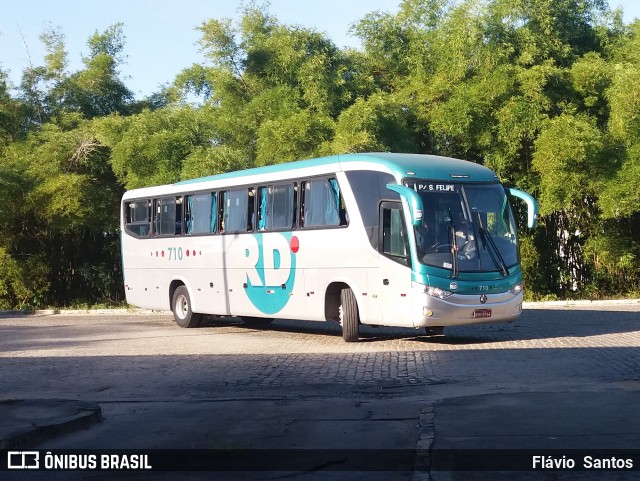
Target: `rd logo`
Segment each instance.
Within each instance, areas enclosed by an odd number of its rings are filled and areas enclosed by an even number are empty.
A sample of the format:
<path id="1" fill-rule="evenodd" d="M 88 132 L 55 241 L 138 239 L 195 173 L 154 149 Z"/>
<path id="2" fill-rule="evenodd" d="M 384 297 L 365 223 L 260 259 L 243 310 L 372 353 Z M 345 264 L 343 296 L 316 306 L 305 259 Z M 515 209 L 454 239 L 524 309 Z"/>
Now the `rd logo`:
<path id="1" fill-rule="evenodd" d="M 299 239 L 290 233 L 271 233 L 245 237 L 246 241 L 242 263 L 246 276 L 246 282 L 247 286 L 245 290 L 250 301 L 262 313 L 272 315 L 283 309 L 288 302 L 295 282 L 296 264 L 296 254 L 299 248 Z"/>

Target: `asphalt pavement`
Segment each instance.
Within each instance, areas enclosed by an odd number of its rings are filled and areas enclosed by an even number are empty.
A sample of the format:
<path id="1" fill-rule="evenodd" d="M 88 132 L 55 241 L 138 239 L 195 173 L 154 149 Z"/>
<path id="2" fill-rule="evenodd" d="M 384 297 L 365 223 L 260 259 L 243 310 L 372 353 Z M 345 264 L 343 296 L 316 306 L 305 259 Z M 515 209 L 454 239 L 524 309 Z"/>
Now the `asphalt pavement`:
<path id="1" fill-rule="evenodd" d="M 363 434 L 370 439 L 388 438 L 386 449 L 396 449 L 401 439 L 408 439 L 415 443 L 416 455 L 412 480 L 459 480 L 514 479 L 514 470 L 529 470 L 536 458 L 540 469 L 518 473 L 518 479 L 540 479 L 543 474 L 554 473 L 553 479 L 602 479 L 606 475 L 615 475 L 614 479 L 640 479 L 639 465 L 640 429 L 640 383 L 631 389 L 597 391 L 496 393 L 458 397 L 424 406 L 413 424 L 416 433 L 409 433 L 401 429 L 392 434 L 389 424 L 374 424 L 369 417 L 351 417 L 346 432 L 344 422 L 334 422 L 328 416 L 321 431 L 326 445 L 331 445 L 332 439 L 341 438 L 341 442 L 334 443 L 337 453 L 323 453 L 320 457 L 334 455 L 339 462 L 344 462 L 344 457 L 339 455 L 340 447 L 349 445 L 349 439 Z M 80 430 L 87 431 L 87 437 L 102 419 L 101 407 L 97 404 L 68 400 L 41 399 L 4 401 L 0 403 L 0 439 L 2 449 L 21 450 L 34 449 L 62 435 Z M 261 410 L 270 413 L 268 417 L 246 414 L 249 433 L 244 433 L 229 445 L 232 449 L 256 449 L 255 441 L 278 437 L 275 432 L 291 423 L 291 412 L 268 407 L 278 405 L 277 401 L 264 401 Z M 188 403 L 180 406 L 180 417 L 189 420 L 191 430 L 198 431 L 198 426 L 206 426 L 207 430 L 221 432 L 239 429 L 236 423 L 232 429 L 226 416 L 212 417 L 210 407 L 200 403 Z M 276 449 L 290 449 L 297 446 L 304 447 L 309 435 L 307 428 L 296 431 L 285 429 L 286 446 L 269 446 Z M 575 460 L 574 468 L 558 472 L 543 469 L 545 461 L 562 458 Z M 615 465 L 590 469 L 601 459 L 609 460 L 613 456 L 632 461 L 635 471 Z M 307 422 L 317 424 L 317 413 L 323 401 L 317 401 L 317 405 L 299 410 L 296 417 L 310 416 Z M 131 424 L 123 423 L 111 429 L 111 436 L 122 439 L 130 435 Z M 226 402 L 225 412 L 247 412 L 246 401 L 239 400 Z M 401 441 L 405 454 L 413 447 Z M 587 455 L 590 460 L 590 466 L 584 466 Z M 184 435 L 197 438 L 198 432 Z M 296 464 L 295 469 L 309 470 Z M 624 456 L 628 449 L 637 450 Z M 343 409 L 341 416 L 348 416 Z M 248 439 L 244 446 L 241 439 Z M 304 425 L 305 419 L 297 421 Z M 363 453 L 350 453 L 359 456 Z"/>
<path id="2" fill-rule="evenodd" d="M 151 439 L 160 429 L 152 420 L 173 418 L 173 432 L 181 432 L 178 446 L 169 439 L 159 447 L 189 448 L 185 440 L 200 438 L 205 425 L 208 432 L 229 433 L 226 443 L 199 444 L 198 449 L 253 450 L 263 448 L 290 450 L 300 449 L 313 450 L 310 435 L 322 446 L 332 446 L 337 452 L 325 452 L 323 456 L 339 456 L 331 468 L 332 460 L 306 470 L 315 472 L 321 480 L 324 467 L 340 473 L 340 463 L 349 463 L 337 454 L 342 449 L 359 458 L 363 452 L 353 452 L 353 445 L 383 456 L 384 450 L 412 451 L 411 473 L 403 466 L 403 479 L 444 481 L 455 480 L 547 479 L 552 480 L 597 479 L 640 480 L 640 372 L 620 384 L 601 384 L 554 386 L 552 391 L 532 383 L 531 389 L 518 392 L 459 392 L 456 396 L 422 401 L 417 397 L 402 402 L 389 396 L 370 402 L 364 414 L 357 402 L 336 400 L 337 411 L 329 411 L 323 398 L 293 401 L 285 395 L 279 399 L 266 397 L 260 400 L 227 399 L 218 415 L 212 415 L 211 405 L 205 402 L 182 402 L 176 417 L 176 403 L 156 403 L 143 417 L 144 405 L 136 413 L 118 417 L 113 406 L 70 399 L 0 399 L 0 450 L 65 449 L 65 436 L 76 433 L 76 446 L 98 449 L 103 448 L 92 434 L 99 431 L 111 438 L 137 440 Z M 345 479 L 352 479 L 352 464 L 345 472 Z M 131 422 L 135 417 L 139 424 L 133 433 Z"/>

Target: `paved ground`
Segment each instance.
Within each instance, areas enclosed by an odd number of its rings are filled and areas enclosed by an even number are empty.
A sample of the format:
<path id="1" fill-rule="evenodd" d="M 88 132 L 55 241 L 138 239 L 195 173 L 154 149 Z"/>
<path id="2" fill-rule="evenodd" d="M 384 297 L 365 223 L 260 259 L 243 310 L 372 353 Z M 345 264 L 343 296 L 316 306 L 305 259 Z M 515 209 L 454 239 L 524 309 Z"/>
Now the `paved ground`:
<path id="1" fill-rule="evenodd" d="M 445 337 L 427 338 L 412 330 L 367 328 L 360 343 L 344 344 L 336 325 L 277 320 L 268 330 L 251 329 L 227 318 L 195 330 L 177 329 L 167 315 L 39 316 L 0 319 L 0 396 L 4 399 L 66 399 L 99 406 L 104 420 L 88 429 L 57 436 L 34 445 L 38 449 L 123 448 L 189 448 L 376 449 L 411 449 L 425 445 L 436 450 L 492 447 L 547 448 L 556 446 L 591 449 L 640 446 L 640 423 L 633 410 L 640 397 L 640 303 L 564 307 L 538 306 L 527 310 L 516 324 L 456 327 L 448 329 Z M 428 476 L 405 472 L 344 472 L 315 466 L 304 469 L 306 479 L 424 479 Z M 68 473 L 12 473 L 12 479 L 69 479 Z M 434 471 L 431 479 L 473 479 L 469 473 Z M 586 473 L 548 473 L 547 479 L 583 479 Z M 164 479 L 200 479 L 201 474 L 165 474 Z M 242 479 L 271 479 L 273 474 L 252 472 Z M 239 473 L 214 477 L 208 472 L 205 479 L 239 479 Z M 474 479 L 497 479 L 494 473 L 476 473 Z M 611 479 L 632 479 L 629 473 L 614 472 Z M 78 479 L 110 479 L 88 472 Z"/>

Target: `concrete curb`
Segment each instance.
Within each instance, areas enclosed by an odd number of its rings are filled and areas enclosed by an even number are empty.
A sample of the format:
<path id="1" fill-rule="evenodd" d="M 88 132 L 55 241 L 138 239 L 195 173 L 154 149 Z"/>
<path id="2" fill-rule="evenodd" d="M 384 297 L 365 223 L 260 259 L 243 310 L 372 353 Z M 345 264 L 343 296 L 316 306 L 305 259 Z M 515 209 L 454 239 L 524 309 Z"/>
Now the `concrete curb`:
<path id="1" fill-rule="evenodd" d="M 49 309 L 37 310 L 29 312 L 17 311 L 0 311 L 0 318 L 19 317 L 62 315 L 143 315 L 166 314 L 170 315 L 172 311 L 167 311 L 149 310 L 133 308 L 121 308 L 117 309 Z"/>
<path id="2" fill-rule="evenodd" d="M 83 429 L 102 421 L 102 411 L 98 404 L 72 400 L 50 399 L 41 399 L 37 400 L 0 400 L 0 419 L 3 419 L 3 425 L 0 432 L 0 449 L 21 449 L 30 448 L 37 444 L 53 438 L 79 429 Z"/>

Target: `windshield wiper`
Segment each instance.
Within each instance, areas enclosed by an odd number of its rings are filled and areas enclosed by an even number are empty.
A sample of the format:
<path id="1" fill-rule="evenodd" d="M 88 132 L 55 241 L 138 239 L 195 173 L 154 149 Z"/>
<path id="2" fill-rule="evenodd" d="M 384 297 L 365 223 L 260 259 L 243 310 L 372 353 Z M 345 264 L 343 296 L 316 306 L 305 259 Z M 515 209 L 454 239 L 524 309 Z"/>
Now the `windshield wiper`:
<path id="1" fill-rule="evenodd" d="M 451 247 L 452 259 L 452 278 L 458 277 L 459 268 L 458 265 L 458 246 L 456 236 L 456 231 L 455 227 L 453 223 L 451 209 L 449 209 L 450 227 L 451 243 L 452 249 Z"/>
<path id="2" fill-rule="evenodd" d="M 501 269 L 505 278 L 509 275 L 507 267 L 505 262 L 490 233 L 483 228 L 482 224 L 479 224 L 479 231 L 484 241 L 485 245 L 488 245 L 489 247 L 488 251 L 495 265 Z"/>

